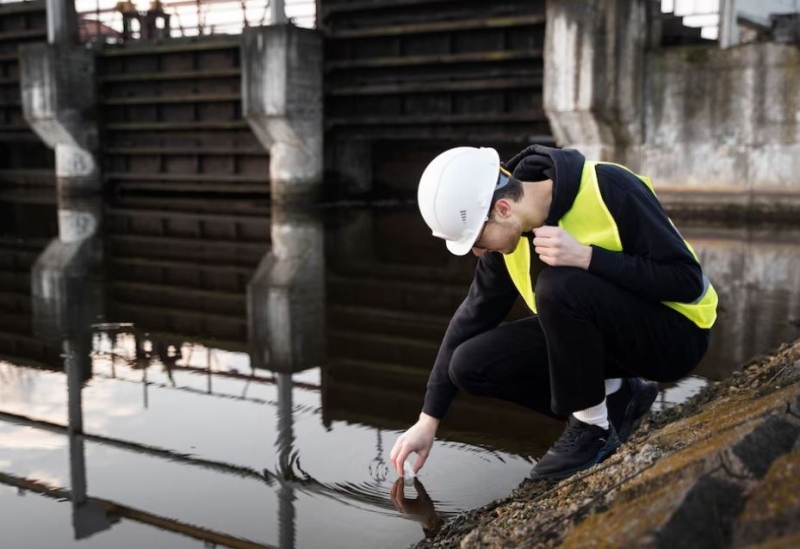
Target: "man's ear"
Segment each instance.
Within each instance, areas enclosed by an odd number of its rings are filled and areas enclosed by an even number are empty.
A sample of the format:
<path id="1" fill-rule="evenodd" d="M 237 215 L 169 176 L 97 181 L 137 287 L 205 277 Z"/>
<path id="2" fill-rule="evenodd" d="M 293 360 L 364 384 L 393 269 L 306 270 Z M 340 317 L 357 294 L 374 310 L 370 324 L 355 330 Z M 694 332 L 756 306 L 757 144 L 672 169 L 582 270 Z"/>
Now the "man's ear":
<path id="1" fill-rule="evenodd" d="M 506 199 L 500 199 L 495 203 L 494 210 L 496 216 L 502 219 L 508 218 L 511 213 L 511 204 L 510 200 Z"/>

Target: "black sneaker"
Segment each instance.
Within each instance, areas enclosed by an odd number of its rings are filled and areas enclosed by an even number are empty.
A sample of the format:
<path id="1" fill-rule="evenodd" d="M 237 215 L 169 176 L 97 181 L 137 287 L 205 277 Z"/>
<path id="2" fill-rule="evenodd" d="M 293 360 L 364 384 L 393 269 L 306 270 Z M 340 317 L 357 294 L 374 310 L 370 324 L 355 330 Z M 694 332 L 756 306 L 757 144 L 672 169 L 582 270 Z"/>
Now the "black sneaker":
<path id="1" fill-rule="evenodd" d="M 530 475 L 531 479 L 540 479 L 544 478 L 557 479 L 566 478 L 582 470 L 589 468 L 602 461 L 613 453 L 621 444 L 612 425 L 607 430 L 597 426 L 587 424 L 570 415 L 566 428 L 561 436 L 533 468 Z"/>
<path id="2" fill-rule="evenodd" d="M 633 431 L 638 420 L 650 409 L 658 394 L 660 388 L 656 382 L 649 382 L 639 378 L 623 379 L 621 389 L 608 396 L 607 401 L 609 420 L 614 427 L 621 443 L 625 443 Z"/>

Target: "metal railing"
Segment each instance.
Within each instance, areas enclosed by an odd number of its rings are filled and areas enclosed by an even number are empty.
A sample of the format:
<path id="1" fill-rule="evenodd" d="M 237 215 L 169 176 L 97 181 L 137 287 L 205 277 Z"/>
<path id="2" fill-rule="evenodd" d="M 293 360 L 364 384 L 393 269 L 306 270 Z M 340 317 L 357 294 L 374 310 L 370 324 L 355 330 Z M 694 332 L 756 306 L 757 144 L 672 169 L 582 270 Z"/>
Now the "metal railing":
<path id="1" fill-rule="evenodd" d="M 131 39 L 161 39 L 219 34 L 239 35 L 245 28 L 270 24 L 275 15 L 273 8 L 279 7 L 266 0 L 166 0 L 150 2 L 146 0 L 75 0 L 83 41 L 95 41 L 116 42 Z M 316 0 L 285 0 L 285 18 L 297 26 L 312 28 L 316 26 Z"/>

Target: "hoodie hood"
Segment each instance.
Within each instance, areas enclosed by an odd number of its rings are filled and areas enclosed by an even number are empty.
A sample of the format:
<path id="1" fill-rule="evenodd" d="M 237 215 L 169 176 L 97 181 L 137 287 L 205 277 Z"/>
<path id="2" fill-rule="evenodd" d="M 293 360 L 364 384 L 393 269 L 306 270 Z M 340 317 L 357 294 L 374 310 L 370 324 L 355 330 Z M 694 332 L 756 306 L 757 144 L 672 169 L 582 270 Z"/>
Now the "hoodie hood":
<path id="1" fill-rule="evenodd" d="M 585 158 L 579 151 L 572 149 L 559 149 L 538 145 L 532 145 L 519 153 L 506 163 L 506 167 L 519 181 L 540 181 L 549 179 L 553 181 L 553 194 L 550 209 L 544 224 L 556 226 L 561 218 L 572 206 L 579 190 Z"/>

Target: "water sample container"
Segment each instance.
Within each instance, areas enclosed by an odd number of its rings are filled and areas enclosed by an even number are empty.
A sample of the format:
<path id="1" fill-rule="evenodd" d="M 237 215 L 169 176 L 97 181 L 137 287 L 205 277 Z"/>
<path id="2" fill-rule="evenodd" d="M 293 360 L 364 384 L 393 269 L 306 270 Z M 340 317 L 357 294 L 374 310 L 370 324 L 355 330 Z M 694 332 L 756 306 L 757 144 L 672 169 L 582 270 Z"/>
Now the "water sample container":
<path id="1" fill-rule="evenodd" d="M 404 473 L 404 477 L 403 475 L 405 485 L 410 486 L 414 485 L 414 480 L 416 476 L 412 469 L 411 460 L 407 459 L 404 463 L 403 469 Z"/>

